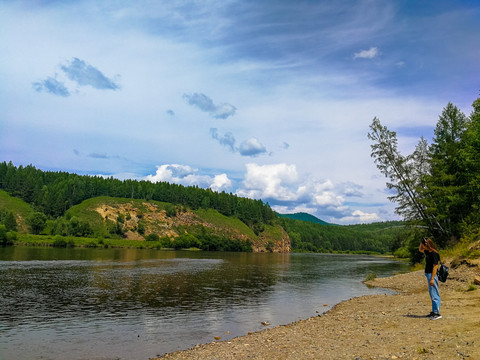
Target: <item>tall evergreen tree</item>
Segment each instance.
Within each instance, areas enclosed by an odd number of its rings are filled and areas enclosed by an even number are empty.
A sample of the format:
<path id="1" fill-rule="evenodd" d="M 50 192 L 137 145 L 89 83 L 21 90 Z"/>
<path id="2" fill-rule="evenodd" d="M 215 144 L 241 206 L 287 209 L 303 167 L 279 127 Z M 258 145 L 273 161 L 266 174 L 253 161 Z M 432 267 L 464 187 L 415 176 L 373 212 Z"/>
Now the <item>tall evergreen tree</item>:
<path id="1" fill-rule="evenodd" d="M 438 220 L 446 231 L 441 234 L 436 240 L 442 244 L 449 240 L 450 237 L 457 238 L 460 236 L 459 229 L 459 224 L 464 220 L 467 215 L 468 211 L 464 206 L 467 170 L 465 167 L 465 163 L 460 155 L 464 146 L 463 138 L 467 127 L 468 119 L 458 108 L 450 102 L 444 109 L 438 120 L 434 133 L 433 143 L 430 147 L 431 158 L 430 167 L 430 172 L 427 178 L 427 182 L 428 206 L 431 213 L 435 215 Z"/>

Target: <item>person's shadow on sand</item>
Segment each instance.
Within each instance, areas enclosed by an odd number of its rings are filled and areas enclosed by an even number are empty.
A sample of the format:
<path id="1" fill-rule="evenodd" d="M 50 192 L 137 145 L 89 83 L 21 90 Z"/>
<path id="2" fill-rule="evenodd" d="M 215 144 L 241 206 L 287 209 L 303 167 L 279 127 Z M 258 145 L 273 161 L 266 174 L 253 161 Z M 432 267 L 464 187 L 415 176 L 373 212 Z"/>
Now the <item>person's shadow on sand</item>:
<path id="1" fill-rule="evenodd" d="M 404 315 L 404 317 L 413 318 L 424 318 L 428 317 L 424 315 L 420 315 L 406 314 L 408 315 Z"/>

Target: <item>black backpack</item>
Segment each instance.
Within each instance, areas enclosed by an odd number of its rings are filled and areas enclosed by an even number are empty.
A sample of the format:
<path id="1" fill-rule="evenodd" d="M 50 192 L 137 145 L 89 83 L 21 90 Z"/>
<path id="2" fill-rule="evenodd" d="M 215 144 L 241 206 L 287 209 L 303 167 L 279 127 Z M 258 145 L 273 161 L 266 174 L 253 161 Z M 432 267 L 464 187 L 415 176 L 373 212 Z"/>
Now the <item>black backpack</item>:
<path id="1" fill-rule="evenodd" d="M 449 268 L 445 265 L 440 262 L 440 266 L 438 267 L 437 274 L 439 281 L 444 282 L 446 282 L 447 279 L 449 274 Z"/>

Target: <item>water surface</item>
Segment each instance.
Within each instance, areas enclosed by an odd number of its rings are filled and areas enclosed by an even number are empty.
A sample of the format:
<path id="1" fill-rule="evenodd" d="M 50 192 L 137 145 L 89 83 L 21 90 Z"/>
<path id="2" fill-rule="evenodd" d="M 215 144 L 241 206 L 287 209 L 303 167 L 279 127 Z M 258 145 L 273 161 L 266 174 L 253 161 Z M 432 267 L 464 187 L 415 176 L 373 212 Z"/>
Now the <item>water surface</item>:
<path id="1" fill-rule="evenodd" d="M 275 326 L 310 317 L 327 310 L 337 303 L 355 296 L 389 292 L 382 289 L 370 289 L 361 283 L 370 271 L 382 276 L 409 270 L 407 265 L 390 259 L 366 256 L 315 254 L 267 254 L 165 251 L 130 249 L 70 249 L 11 247 L 0 249 L 0 358 L 5 360 L 30 359 L 144 359 L 211 341 L 217 336 L 225 340 L 265 328 L 260 322 L 266 321 Z"/>

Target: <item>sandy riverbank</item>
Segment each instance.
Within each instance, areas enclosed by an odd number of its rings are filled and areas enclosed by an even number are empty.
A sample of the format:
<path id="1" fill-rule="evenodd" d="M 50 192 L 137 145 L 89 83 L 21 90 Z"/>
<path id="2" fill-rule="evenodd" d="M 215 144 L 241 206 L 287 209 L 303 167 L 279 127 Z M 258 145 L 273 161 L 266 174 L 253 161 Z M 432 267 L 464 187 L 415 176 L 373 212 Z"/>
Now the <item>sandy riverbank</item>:
<path id="1" fill-rule="evenodd" d="M 464 265 L 456 269 L 451 269 L 449 281 L 440 285 L 443 319 L 432 321 L 424 316 L 432 310 L 423 270 L 387 278 L 379 278 L 369 282 L 369 285 L 393 289 L 400 293 L 393 295 L 376 295 L 354 298 L 339 304 L 323 315 L 254 333 L 228 341 L 220 341 L 197 346 L 188 350 L 167 354 L 158 359 L 176 360 L 181 359 L 217 360 L 230 359 L 341 359 L 359 360 L 376 359 L 480 359 L 480 290 L 466 291 L 474 276 L 480 274 L 479 267 L 468 267 Z"/>

